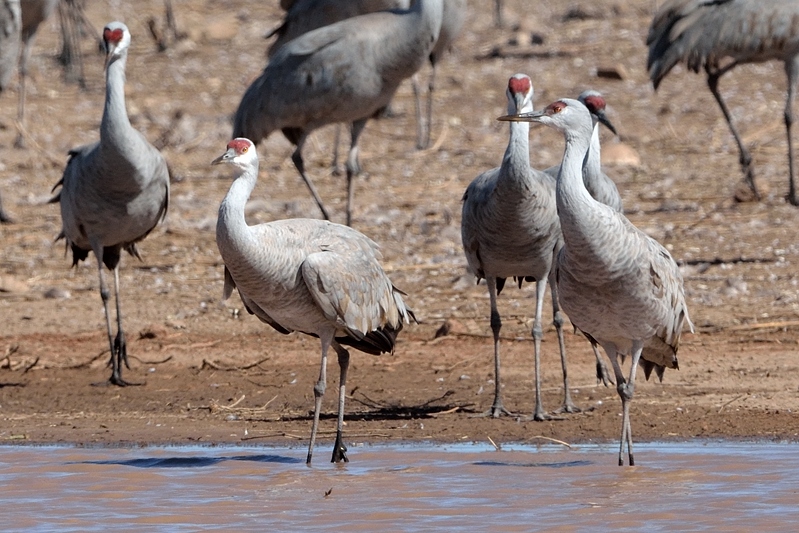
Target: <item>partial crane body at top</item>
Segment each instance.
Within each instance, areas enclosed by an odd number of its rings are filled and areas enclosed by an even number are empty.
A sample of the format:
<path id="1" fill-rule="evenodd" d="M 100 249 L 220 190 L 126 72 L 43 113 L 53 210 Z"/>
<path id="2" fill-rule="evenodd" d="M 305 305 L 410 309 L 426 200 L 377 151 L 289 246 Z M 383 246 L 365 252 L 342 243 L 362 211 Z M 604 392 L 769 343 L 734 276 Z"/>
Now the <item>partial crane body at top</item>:
<path id="1" fill-rule="evenodd" d="M 661 380 L 666 368 L 677 368 L 677 352 L 683 327 L 686 323 L 693 330 L 684 296 L 683 278 L 675 261 L 664 247 L 636 227 L 618 211 L 593 199 L 584 185 L 582 166 L 591 142 L 593 126 L 589 110 L 578 100 L 562 99 L 550 105 L 543 111 L 500 118 L 506 120 L 540 122 L 559 131 L 565 136 L 566 147 L 557 180 L 557 210 L 564 242 L 555 262 L 555 277 L 561 304 L 574 326 L 590 339 L 603 347 L 614 369 L 617 391 L 622 401 L 623 417 L 618 464 L 623 466 L 623 450 L 627 442 L 629 464 L 634 465 L 630 419 L 630 408 L 637 368 L 640 363 L 647 379 L 653 369 Z M 626 354 L 632 357 L 629 377 L 625 379 L 620 361 Z"/>
<path id="2" fill-rule="evenodd" d="M 384 11 L 347 19 L 309 32 L 288 42 L 278 50 L 262 73 L 245 92 L 234 116 L 233 137 L 247 137 L 257 144 L 276 130 L 281 130 L 288 140 L 297 146 L 291 158 L 326 220 L 331 218 L 304 167 L 302 149 L 309 134 L 320 126 L 342 122 L 351 123 L 351 145 L 346 164 L 347 182 L 346 224 L 351 225 L 354 178 L 361 171 L 358 156 L 358 140 L 369 118 L 388 104 L 400 83 L 417 71 L 432 50 L 441 25 L 442 0 L 418 0 L 409 11 L 397 12 Z"/>
<path id="3" fill-rule="evenodd" d="M 89 252 L 93 252 L 97 261 L 101 295 L 105 311 L 112 370 L 109 383 L 122 386 L 133 384 L 122 379 L 122 364 L 128 366 L 126 341 L 122 325 L 119 285 L 119 265 L 122 249 L 140 259 L 136 244 L 146 237 L 167 214 L 170 184 L 167 164 L 163 157 L 129 121 L 125 104 L 125 67 L 131 38 L 128 28 L 120 22 L 111 22 L 103 29 L 103 36 L 106 47 L 106 95 L 98 142 L 72 150 L 62 178 L 56 186 L 62 187 L 52 201 L 60 203 L 63 229 L 60 235 L 72 251 L 74 265 L 88 257 Z M 117 318 L 117 335 L 113 336 L 108 305 L 109 295 L 102 265 L 113 271 Z"/>
<path id="4" fill-rule="evenodd" d="M 761 198 L 756 186 L 752 158 L 732 120 L 731 115 L 718 89 L 718 82 L 721 76 L 739 64 L 783 60 L 788 81 L 787 97 L 784 112 L 788 149 L 789 189 L 787 200 L 794 205 L 799 205 L 795 181 L 795 169 L 791 130 L 794 121 L 793 106 L 799 80 L 799 2 L 791 0 L 667 0 L 654 17 L 646 40 L 649 50 L 647 66 L 655 90 L 674 66 L 682 61 L 694 73 L 704 68 L 710 90 L 718 103 L 736 141 L 746 182 L 757 199 Z"/>
<path id="5" fill-rule="evenodd" d="M 259 166 L 256 148 L 249 139 L 239 138 L 229 142 L 225 153 L 214 160 L 212 164 L 228 164 L 234 167 L 234 181 L 220 206 L 216 232 L 217 245 L 225 265 L 223 298 L 227 299 L 236 288 L 247 310 L 281 333 L 299 332 L 319 338 L 321 343 L 321 363 L 319 379 L 314 387 L 314 415 L 306 463 L 311 464 L 323 396 L 326 388 L 327 352 L 332 347 L 337 354 L 340 371 L 337 431 L 331 462 L 348 461 L 342 436 L 346 384 L 350 353 L 342 345 L 348 345 L 366 353 L 377 355 L 393 352 L 397 336 L 404 324 L 416 319 L 380 265 L 381 256 L 377 244 L 359 232 L 349 227 L 315 219 L 290 219 L 250 226 L 245 221 L 245 206 L 257 180 Z"/>
<path id="6" fill-rule="evenodd" d="M 342 20 L 369 13 L 388 10 L 407 10 L 411 4 L 411 0 L 356 0 L 343 2 L 339 0 L 297 0 L 288 7 L 283 23 L 269 33 L 266 37 L 277 36 L 276 40 L 267 48 L 270 59 L 283 44 L 307 32 Z M 432 115 L 432 101 L 438 62 L 462 30 L 466 15 L 466 0 L 447 0 L 441 3 L 443 8 L 441 27 L 436 39 L 436 43 L 428 58 L 432 68 L 428 83 L 426 110 L 422 112 L 420 83 L 416 72 L 411 78 L 416 104 L 417 134 L 417 148 L 422 149 L 429 147 Z M 334 168 L 338 157 L 336 149 L 334 155 Z"/>
<path id="7" fill-rule="evenodd" d="M 501 166 L 482 173 L 471 182 L 463 196 L 461 231 L 463 248 L 470 271 L 479 279 L 486 279 L 490 302 L 490 322 L 494 340 L 495 386 L 494 400 L 488 414 L 496 418 L 509 411 L 504 407 L 501 397 L 500 358 L 500 341 L 501 319 L 497 305 L 497 297 L 503 289 L 506 278 L 536 283 L 536 304 L 533 328 L 536 397 L 533 418 L 538 421 L 548 418 L 541 401 L 540 354 L 543 334 L 542 313 L 547 284 L 549 278 L 553 307 L 553 315 L 559 341 L 564 383 L 564 402 L 561 410 L 567 412 L 578 411 L 571 401 L 566 368 L 565 346 L 562 329 L 563 318 L 560 312 L 556 285 L 551 277 L 554 255 L 562 243 L 555 201 L 555 181 L 553 177 L 530 167 L 529 142 L 529 124 L 511 122 L 509 140 Z M 523 74 L 517 74 L 509 79 L 507 90 L 508 110 L 511 114 L 533 111 L 533 88 L 530 78 Z"/>

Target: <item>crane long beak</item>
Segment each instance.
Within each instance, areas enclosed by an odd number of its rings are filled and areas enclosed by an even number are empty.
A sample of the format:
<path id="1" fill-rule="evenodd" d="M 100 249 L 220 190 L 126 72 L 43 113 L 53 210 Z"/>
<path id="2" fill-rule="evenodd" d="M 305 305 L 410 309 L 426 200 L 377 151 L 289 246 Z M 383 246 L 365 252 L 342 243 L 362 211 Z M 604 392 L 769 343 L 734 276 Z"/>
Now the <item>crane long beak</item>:
<path id="1" fill-rule="evenodd" d="M 232 150 L 228 150 L 218 157 L 214 159 L 211 163 L 211 165 L 216 165 L 226 163 L 235 156 Z"/>
<path id="2" fill-rule="evenodd" d="M 600 123 L 606 126 L 609 130 L 613 132 L 614 135 L 618 135 L 617 131 L 613 125 L 607 117 L 603 109 L 596 113 L 595 113 Z"/>
<path id="3" fill-rule="evenodd" d="M 104 65 L 104 70 L 107 70 L 110 64 L 115 60 L 117 56 L 115 52 L 117 47 L 113 44 L 107 42 L 105 43 L 106 55 Z"/>
<path id="4" fill-rule="evenodd" d="M 537 122 L 537 119 L 545 115 L 545 112 L 541 111 L 533 111 L 535 112 L 522 113 L 514 115 L 506 115 L 498 117 L 497 120 L 501 121 L 514 122 Z"/>

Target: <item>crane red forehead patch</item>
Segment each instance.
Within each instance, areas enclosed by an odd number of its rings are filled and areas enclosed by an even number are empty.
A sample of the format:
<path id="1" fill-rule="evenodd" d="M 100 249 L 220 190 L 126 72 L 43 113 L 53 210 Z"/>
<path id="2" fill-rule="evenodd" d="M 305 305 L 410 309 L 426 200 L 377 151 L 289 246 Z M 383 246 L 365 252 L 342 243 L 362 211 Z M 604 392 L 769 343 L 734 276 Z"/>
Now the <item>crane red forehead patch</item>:
<path id="1" fill-rule="evenodd" d="M 103 32 L 103 37 L 106 42 L 110 42 L 117 43 L 122 40 L 124 32 L 121 28 L 113 29 L 105 28 Z"/>
<path id="2" fill-rule="evenodd" d="M 531 87 L 531 83 L 530 78 L 525 76 L 520 78 L 514 77 L 510 78 L 508 85 L 510 92 L 514 94 L 519 93 L 525 93 L 529 91 Z"/>
<path id="3" fill-rule="evenodd" d="M 240 155 L 247 152 L 252 143 L 248 139 L 238 138 L 230 141 L 227 146 L 228 149 L 233 149 L 237 155 Z"/>
<path id="4" fill-rule="evenodd" d="M 595 112 L 600 110 L 604 110 L 606 106 L 606 102 L 601 96 L 597 95 L 590 95 L 584 99 L 586 107 L 592 112 Z"/>

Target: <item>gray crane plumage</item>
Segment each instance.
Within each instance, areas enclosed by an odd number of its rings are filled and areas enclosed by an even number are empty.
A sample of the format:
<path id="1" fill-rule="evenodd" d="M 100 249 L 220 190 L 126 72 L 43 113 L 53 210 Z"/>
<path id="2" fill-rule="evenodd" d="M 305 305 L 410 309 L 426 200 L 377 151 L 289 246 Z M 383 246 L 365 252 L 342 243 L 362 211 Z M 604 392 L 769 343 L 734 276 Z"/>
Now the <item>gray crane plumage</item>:
<path id="1" fill-rule="evenodd" d="M 335 23 L 353 17 L 385 10 L 407 10 L 410 6 L 410 0 L 296 0 L 287 7 L 285 16 L 281 24 L 267 34 L 266 38 L 276 37 L 274 41 L 268 46 L 267 53 L 268 58 L 272 58 L 281 46 L 297 37 L 315 29 Z"/>
<path id="2" fill-rule="evenodd" d="M 629 413 L 637 367 L 642 365 L 647 379 L 653 369 L 661 380 L 665 368 L 677 368 L 677 351 L 684 323 L 693 331 L 685 300 L 682 276 L 675 261 L 662 245 L 638 229 L 622 214 L 592 198 L 582 180 L 582 164 L 590 145 L 593 127 L 588 109 L 577 100 L 564 99 L 551 104 L 544 111 L 504 118 L 544 123 L 564 134 L 566 145 L 556 190 L 558 215 L 565 244 L 558 253 L 555 266 L 555 277 L 562 307 L 576 328 L 604 348 L 614 369 L 617 389 L 622 401 L 623 421 L 618 464 L 623 465 L 623 448 L 627 442 L 629 464 L 634 465 Z M 618 358 L 630 354 L 632 359 L 629 378 L 625 379 Z"/>
<path id="3" fill-rule="evenodd" d="M 784 115 L 788 146 L 789 186 L 788 201 L 794 205 L 799 205 L 795 181 L 795 173 L 791 129 L 794 120 L 792 108 L 799 80 L 799 2 L 793 0 L 667 0 L 655 15 L 650 26 L 646 42 L 649 48 L 647 67 L 653 86 L 657 89 L 663 79 L 677 63 L 684 62 L 690 71 L 706 70 L 708 87 L 718 103 L 736 141 L 746 182 L 757 198 L 761 197 L 756 186 L 751 156 L 733 122 L 729 111 L 718 89 L 719 78 L 738 64 L 780 60 L 784 62 L 788 85 Z"/>
<path id="4" fill-rule="evenodd" d="M 401 82 L 418 70 L 434 45 L 441 23 L 441 0 L 419 0 L 410 10 L 399 12 L 376 12 L 348 19 L 311 31 L 286 43 L 272 58 L 264 71 L 245 92 L 234 116 L 233 136 L 250 138 L 256 145 L 275 130 L 280 130 L 296 147 L 291 158 L 326 219 L 330 218 L 305 170 L 301 152 L 308 135 L 315 129 L 328 124 L 343 122 L 351 124 L 351 145 L 346 164 L 347 176 L 347 225 L 352 221 L 353 179 L 360 171 L 358 156 L 358 140 L 368 119 L 387 104 Z"/>
<path id="5" fill-rule="evenodd" d="M 73 265 L 87 258 L 90 251 L 94 253 L 97 261 L 111 355 L 112 374 L 109 382 L 116 385 L 129 385 L 121 376 L 121 364 L 128 366 L 126 345 L 122 324 L 118 275 L 120 256 L 122 249 L 140 259 L 136 243 L 145 238 L 166 215 L 169 199 L 169 172 L 164 158 L 129 121 L 125 106 L 125 66 L 131 37 L 128 28 L 120 22 L 112 22 L 105 27 L 103 33 L 107 51 L 106 64 L 106 95 L 98 142 L 72 150 L 62 178 L 56 186 L 62 187 L 52 201 L 60 203 L 63 228 L 59 238 L 64 238 L 73 255 Z M 103 272 L 103 265 L 113 270 L 117 317 L 117 336 L 113 338 L 108 307 L 109 296 Z"/>
<path id="6" fill-rule="evenodd" d="M 404 10 L 410 8 L 411 0 L 359 0 L 343 2 L 339 0 L 298 0 L 290 6 L 281 25 L 270 32 L 266 37 L 278 36 L 268 49 L 268 56 L 272 57 L 283 44 L 309 31 L 343 20 L 364 14 L 387 10 Z M 428 56 L 432 71 L 429 77 L 426 110 L 422 112 L 421 97 L 421 87 L 416 72 L 411 78 L 416 104 L 417 132 L 417 148 L 422 149 L 429 147 L 432 110 L 432 100 L 435 84 L 437 66 L 441 58 L 450 48 L 462 29 L 466 18 L 466 0 L 447 0 L 442 3 L 442 19 L 439 33 L 436 37 L 436 43 Z M 336 149 L 334 153 L 334 168 L 338 158 Z"/>
<path id="7" fill-rule="evenodd" d="M 318 426 L 322 399 L 326 386 L 327 352 L 331 346 L 338 355 L 340 374 L 337 435 L 332 458 L 332 462 L 347 461 L 342 435 L 346 379 L 350 353 L 341 345 L 348 345 L 370 354 L 393 352 L 397 335 L 404 325 L 415 317 L 380 265 L 381 254 L 375 242 L 350 227 L 314 219 L 288 219 L 252 226 L 247 225 L 244 214 L 245 205 L 256 183 L 259 168 L 256 148 L 250 140 L 239 138 L 230 142 L 225 153 L 212 162 L 231 164 L 235 169 L 235 179 L 220 207 L 216 233 L 217 244 L 225 266 L 224 299 L 237 289 L 247 310 L 283 334 L 296 331 L 317 337 L 321 340 L 321 364 L 320 377 L 314 388 L 314 416 L 307 460 L 310 465 Z"/>
<path id="8" fill-rule="evenodd" d="M 540 421 L 546 418 L 540 395 L 540 352 L 543 333 L 541 317 L 548 279 L 552 271 L 553 256 L 562 243 L 555 201 L 555 178 L 530 167 L 529 144 L 529 125 L 525 123 L 511 123 L 508 145 L 501 166 L 480 174 L 470 183 L 463 197 L 461 231 L 463 248 L 470 271 L 479 279 L 485 278 L 488 286 L 491 310 L 490 320 L 494 341 L 495 389 L 494 402 L 488 414 L 497 417 L 507 411 L 502 404 L 500 376 L 500 340 L 501 319 L 497 307 L 497 297 L 509 277 L 536 282 L 536 306 L 533 330 L 535 357 L 536 403 L 533 418 Z M 509 79 L 507 92 L 509 113 L 528 112 L 533 110 L 533 88 L 530 78 L 523 74 L 517 74 Z M 556 286 L 552 283 L 553 316 L 558 335 L 564 379 L 564 411 L 576 411 L 570 397 L 566 367 L 565 349 Z"/>

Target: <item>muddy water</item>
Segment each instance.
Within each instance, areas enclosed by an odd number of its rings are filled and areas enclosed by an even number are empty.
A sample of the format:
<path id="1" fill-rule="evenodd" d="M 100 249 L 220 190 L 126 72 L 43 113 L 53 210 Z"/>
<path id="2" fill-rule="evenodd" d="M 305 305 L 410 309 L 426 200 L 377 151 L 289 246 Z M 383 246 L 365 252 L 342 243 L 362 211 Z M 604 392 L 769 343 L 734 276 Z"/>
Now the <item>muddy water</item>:
<path id="1" fill-rule="evenodd" d="M 799 444 L 693 442 L 676 444 L 638 444 L 636 451 L 637 468 L 616 467 L 616 446 L 585 445 L 570 449 L 554 446 L 507 446 L 501 452 L 479 444 L 441 446 L 425 445 L 350 446 L 350 464 L 327 464 L 328 449 L 318 447 L 313 468 L 305 467 L 303 448 L 235 447 L 185 447 L 125 449 L 11 446 L 0 447 L 0 506 L 3 531 L 104 531 L 108 530 L 165 531 L 231 530 L 248 531 L 538 531 L 799 531 Z"/>

